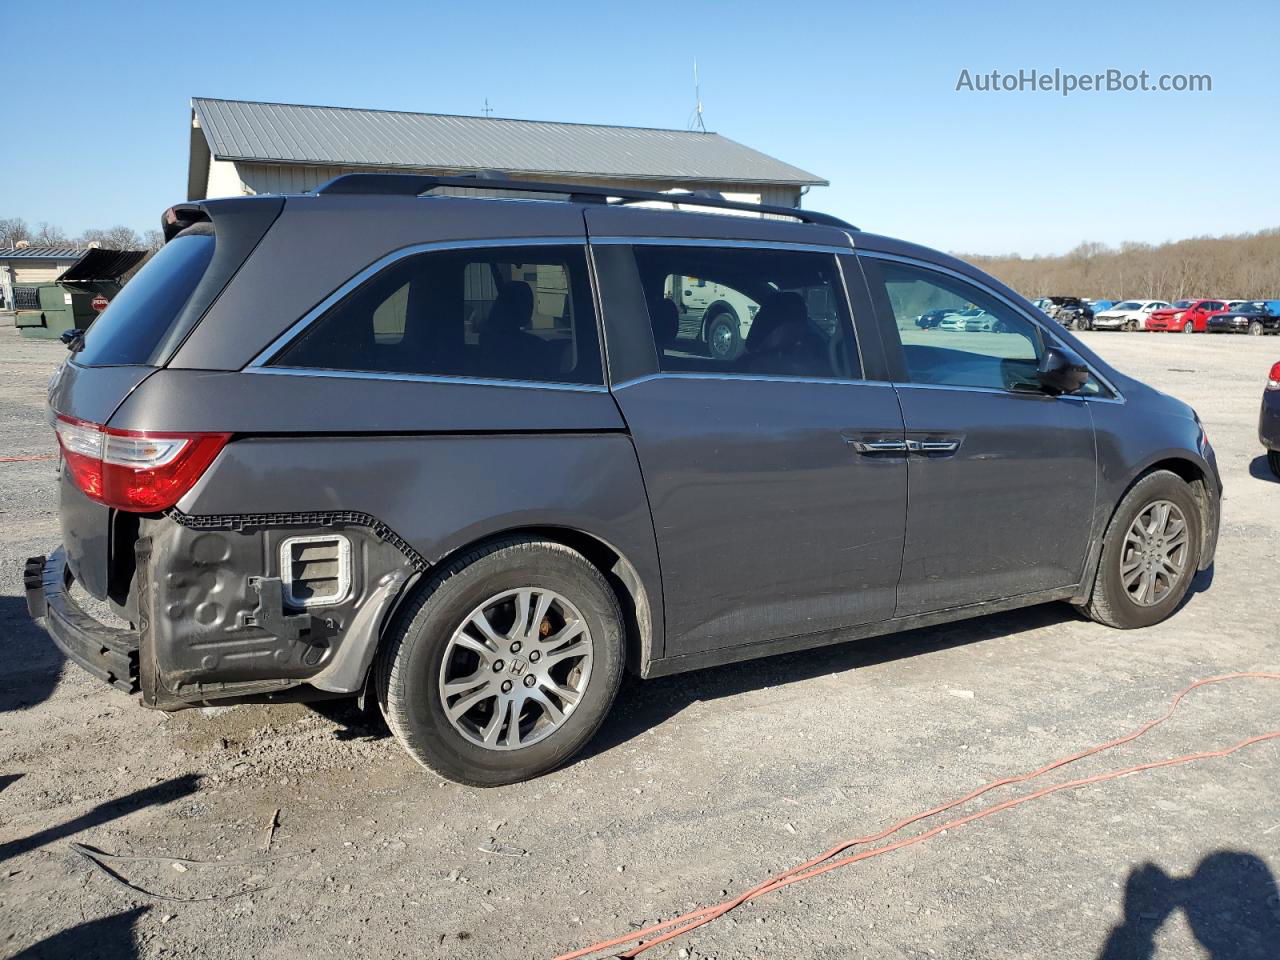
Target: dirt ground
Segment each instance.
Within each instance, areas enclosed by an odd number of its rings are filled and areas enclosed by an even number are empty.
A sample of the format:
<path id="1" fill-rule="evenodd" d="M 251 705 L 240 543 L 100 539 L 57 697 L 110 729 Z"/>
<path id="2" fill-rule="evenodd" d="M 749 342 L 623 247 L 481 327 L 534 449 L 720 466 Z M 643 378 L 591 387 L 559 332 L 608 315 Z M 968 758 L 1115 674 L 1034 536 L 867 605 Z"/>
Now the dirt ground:
<path id="1" fill-rule="evenodd" d="M 1255 432 L 1260 395 L 1280 339 L 1093 332 L 1084 336 L 1119 367 L 1195 404 L 1218 452 L 1227 491 L 1218 561 L 1171 621 L 1143 632 L 1118 632 L 1083 621 L 1061 604 L 650 682 L 628 681 L 603 732 L 576 763 L 531 783 L 484 791 L 444 783 L 413 764 L 384 730 L 344 704 L 235 707 L 167 715 L 151 712 L 66 662 L 26 615 L 19 572 L 24 558 L 57 544 L 52 461 L 0 462 L 0 955 L 30 957 L 546 957 L 720 899 L 849 837 L 867 833 L 987 782 L 1122 734 L 1162 712 L 1171 695 L 1194 679 L 1236 670 L 1280 670 L 1280 484 L 1268 475 Z M 645 957 L 749 958 L 1274 957 L 1280 954 L 1280 740 L 1224 757 L 1063 792 L 765 897 Z M 1174 720 L 1136 743 L 1047 776 L 1053 782 L 1230 743 L 1280 726 L 1280 683 L 1245 681 L 1198 691 Z M 0 458 L 54 452 L 42 405 L 48 375 L 64 354 L 61 344 L 21 341 L 0 321 Z M 116 881 L 71 848 L 76 842 L 125 859 L 101 859 Z"/>

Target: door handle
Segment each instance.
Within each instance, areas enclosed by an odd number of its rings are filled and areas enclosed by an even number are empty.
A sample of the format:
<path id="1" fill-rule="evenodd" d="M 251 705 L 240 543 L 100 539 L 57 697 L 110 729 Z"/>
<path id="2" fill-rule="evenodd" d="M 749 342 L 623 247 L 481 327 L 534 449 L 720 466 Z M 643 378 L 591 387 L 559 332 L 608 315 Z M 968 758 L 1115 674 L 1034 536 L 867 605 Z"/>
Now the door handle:
<path id="1" fill-rule="evenodd" d="M 845 437 L 845 442 L 849 444 L 860 454 L 869 454 L 903 452 L 907 452 L 908 446 L 906 440 L 882 439 L 871 440 L 852 437 Z"/>
<path id="2" fill-rule="evenodd" d="M 963 442 L 959 439 L 948 438 L 935 440 L 918 440 L 910 439 L 905 442 L 907 449 L 915 453 L 953 453 L 957 451 Z"/>

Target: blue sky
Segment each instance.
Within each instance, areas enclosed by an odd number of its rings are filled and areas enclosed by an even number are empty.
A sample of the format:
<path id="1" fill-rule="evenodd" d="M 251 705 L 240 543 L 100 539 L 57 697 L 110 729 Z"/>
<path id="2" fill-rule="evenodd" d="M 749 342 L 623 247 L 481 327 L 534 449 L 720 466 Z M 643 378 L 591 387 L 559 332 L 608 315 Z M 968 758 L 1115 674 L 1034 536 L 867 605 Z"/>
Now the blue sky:
<path id="1" fill-rule="evenodd" d="M 118 223 L 150 229 L 168 204 L 184 199 L 190 97 L 204 96 L 476 114 L 487 98 L 498 116 L 684 128 L 693 107 L 691 63 L 698 58 L 707 127 L 828 178 L 805 202 L 868 228 L 958 252 L 1062 253 L 1082 240 L 1151 241 L 1280 227 L 1280 5 L 1273 2 L 1157 3 L 772 3 L 397 3 L 71 3 L 45 0 L 6 6 L 6 105 L 0 144 L 0 215 L 57 223 L 69 232 Z M 961 70 L 1016 72 L 1021 68 L 1089 73 L 1106 70 L 1212 74 L 1210 93 L 973 93 L 954 90 Z"/>

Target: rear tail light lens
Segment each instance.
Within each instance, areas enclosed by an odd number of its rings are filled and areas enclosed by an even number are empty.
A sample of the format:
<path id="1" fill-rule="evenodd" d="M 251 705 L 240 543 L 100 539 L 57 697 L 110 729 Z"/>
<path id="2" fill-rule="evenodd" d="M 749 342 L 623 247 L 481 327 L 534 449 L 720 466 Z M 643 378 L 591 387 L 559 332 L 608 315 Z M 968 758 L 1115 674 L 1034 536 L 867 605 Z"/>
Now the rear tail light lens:
<path id="1" fill-rule="evenodd" d="M 152 512 L 172 507 L 192 487 L 230 438 L 229 433 L 184 433 L 117 430 L 59 415 L 55 428 L 68 473 L 76 486 L 92 499 L 111 507 L 130 512 Z"/>
<path id="2" fill-rule="evenodd" d="M 1280 361 L 1272 366 L 1269 372 L 1268 381 L 1266 390 L 1280 390 Z"/>

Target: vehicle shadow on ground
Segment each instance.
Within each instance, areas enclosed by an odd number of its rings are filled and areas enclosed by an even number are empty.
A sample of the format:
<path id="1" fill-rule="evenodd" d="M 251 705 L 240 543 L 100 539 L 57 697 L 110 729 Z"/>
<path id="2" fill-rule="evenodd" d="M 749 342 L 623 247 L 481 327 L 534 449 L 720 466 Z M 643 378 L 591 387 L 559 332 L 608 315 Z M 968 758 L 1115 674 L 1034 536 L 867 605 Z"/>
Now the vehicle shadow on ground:
<path id="1" fill-rule="evenodd" d="M 335 738 L 342 741 L 371 741 L 384 739 L 392 735 L 382 716 L 380 710 L 375 706 L 369 709 L 362 709 L 355 697 L 312 701 L 306 704 L 309 709 L 334 723 L 337 727 L 334 733 Z"/>
<path id="2" fill-rule="evenodd" d="M 150 907 L 135 907 L 130 910 L 81 924 L 48 937 L 15 955 L 13 960 L 105 960 L 130 960 L 139 956 L 134 931 L 137 920 L 149 911 Z"/>
<path id="3" fill-rule="evenodd" d="M 1183 911 L 1193 935 L 1211 960 L 1275 960 L 1280 943 L 1280 911 L 1276 881 L 1266 863 L 1255 854 L 1232 851 L 1217 851 L 1204 858 L 1193 873 L 1185 877 L 1172 877 L 1151 862 L 1131 871 L 1125 887 L 1124 919 L 1111 930 L 1098 960 L 1149 960 L 1155 956 L 1155 939 L 1161 926 L 1178 910 Z"/>
<path id="4" fill-rule="evenodd" d="M 1186 593 L 1171 616 L 1175 615 L 1185 607 L 1191 601 L 1193 597 L 1208 590 L 1214 583 L 1216 563 L 1210 565 L 1207 569 L 1196 573 L 1192 580 Z"/>
<path id="5" fill-rule="evenodd" d="M 1252 478 L 1273 483 L 1280 483 L 1280 480 L 1271 469 L 1266 455 L 1262 455 L 1251 461 L 1249 465 L 1249 473 Z"/>
<path id="6" fill-rule="evenodd" d="M 0 596 L 0 657 L 4 658 L 0 671 L 0 713 L 30 708 L 43 702 L 52 694 L 59 681 L 65 657 L 44 632 L 30 618 L 24 597 Z"/>
<path id="7" fill-rule="evenodd" d="M 1048 627 L 1079 618 L 1068 605 L 1056 602 L 949 624 L 861 640 L 644 681 L 628 675 L 603 727 L 574 762 L 579 762 L 616 747 L 667 721 L 695 702 L 734 696 L 748 692 L 935 652 L 1034 629 Z"/>
<path id="8" fill-rule="evenodd" d="M 170 779 L 99 804 L 83 814 L 63 823 L 47 828 L 29 836 L 0 844 L 0 862 L 61 839 L 117 819 L 149 806 L 158 805 L 193 794 L 197 791 L 201 778 L 194 773 Z"/>

